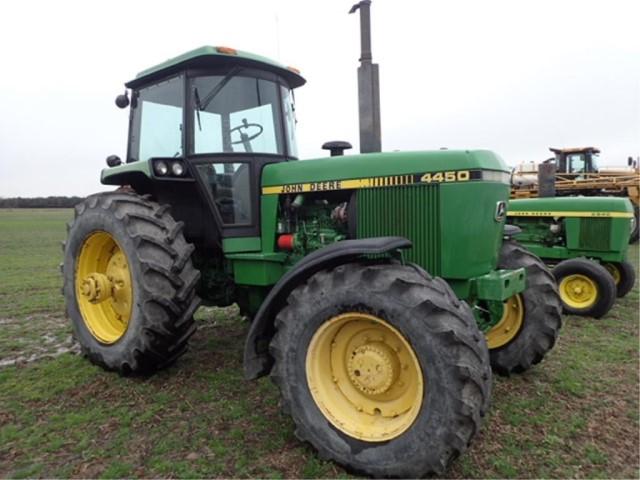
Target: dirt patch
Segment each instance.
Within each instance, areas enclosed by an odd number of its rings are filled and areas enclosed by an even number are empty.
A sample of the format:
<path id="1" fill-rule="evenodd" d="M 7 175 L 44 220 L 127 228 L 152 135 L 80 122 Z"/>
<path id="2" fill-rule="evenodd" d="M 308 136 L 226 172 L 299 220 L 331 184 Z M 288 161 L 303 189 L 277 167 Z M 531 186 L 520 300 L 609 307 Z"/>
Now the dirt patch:
<path id="1" fill-rule="evenodd" d="M 71 335 L 71 328 L 67 320 L 62 316 L 51 314 L 38 314 L 19 318 L 0 318 L 0 368 L 20 364 L 31 363 L 46 358 L 54 358 L 65 353 L 80 353 L 80 348 Z"/>

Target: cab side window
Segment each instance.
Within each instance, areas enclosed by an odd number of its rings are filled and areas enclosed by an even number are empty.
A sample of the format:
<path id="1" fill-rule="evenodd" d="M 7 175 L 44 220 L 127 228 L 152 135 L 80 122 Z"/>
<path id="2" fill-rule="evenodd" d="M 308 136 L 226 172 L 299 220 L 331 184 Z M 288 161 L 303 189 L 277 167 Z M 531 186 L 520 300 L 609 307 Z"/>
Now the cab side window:
<path id="1" fill-rule="evenodd" d="M 134 95 L 132 114 L 132 131 L 130 139 L 128 161 L 146 160 L 153 157 L 183 157 L 182 133 L 183 127 L 183 77 L 179 76 L 139 90 Z"/>

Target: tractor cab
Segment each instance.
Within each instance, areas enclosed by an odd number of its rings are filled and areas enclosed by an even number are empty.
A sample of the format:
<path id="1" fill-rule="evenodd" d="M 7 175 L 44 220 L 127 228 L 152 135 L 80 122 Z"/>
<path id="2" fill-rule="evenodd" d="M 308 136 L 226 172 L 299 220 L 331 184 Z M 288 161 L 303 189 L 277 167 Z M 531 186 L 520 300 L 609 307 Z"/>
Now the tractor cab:
<path id="1" fill-rule="evenodd" d="M 581 147 L 579 148 L 566 148 L 562 149 L 554 148 L 550 148 L 550 151 L 554 153 L 555 157 L 548 160 L 544 163 L 556 163 L 558 173 L 578 175 L 589 173 L 598 173 L 598 162 L 600 150 L 593 147 Z"/>
<path id="2" fill-rule="evenodd" d="M 210 243 L 219 243 L 220 237 L 257 235 L 258 229 L 258 201 L 260 173 L 265 164 L 297 159 L 294 108 L 292 90 L 306 82 L 295 69 L 285 67 L 265 58 L 226 47 L 212 47 L 206 46 L 192 51 L 142 72 L 125 86 L 131 89 L 131 99 L 121 95 L 116 102 L 121 108 L 130 105 L 130 123 L 126 163 L 135 169 L 145 163 L 151 177 L 140 176 L 133 188 L 172 204 L 172 211 L 194 230 L 189 236 Z M 192 206 L 201 202 L 210 219 L 192 217 L 202 215 Z M 109 183 L 119 180 L 112 170 L 108 176 Z"/>

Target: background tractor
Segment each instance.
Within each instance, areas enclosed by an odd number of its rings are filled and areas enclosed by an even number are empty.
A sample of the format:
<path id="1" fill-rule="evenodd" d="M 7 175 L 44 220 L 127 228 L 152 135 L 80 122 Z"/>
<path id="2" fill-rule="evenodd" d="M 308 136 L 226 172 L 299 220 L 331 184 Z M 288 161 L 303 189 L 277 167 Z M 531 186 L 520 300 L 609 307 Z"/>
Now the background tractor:
<path id="1" fill-rule="evenodd" d="M 100 180 L 119 189 L 90 196 L 76 210 L 65 247 L 64 283 L 67 311 L 82 349 L 93 363 L 124 373 L 147 373 L 171 363 L 183 352 L 195 328 L 193 315 L 200 302 L 221 306 L 237 303 L 251 322 L 244 352 L 245 377 L 252 379 L 269 374 L 281 391 L 284 410 L 293 417 L 298 437 L 313 444 L 323 455 L 353 470 L 377 476 L 417 477 L 432 472 L 440 473 L 467 448 L 489 406 L 492 368 L 500 374 L 521 373 L 540 361 L 555 343 L 561 323 L 561 305 L 552 275 L 539 259 L 510 239 L 504 222 L 509 191 L 509 170 L 501 159 L 490 151 L 455 151 L 376 153 L 342 156 L 345 142 L 328 142 L 331 158 L 297 161 L 293 90 L 306 82 L 297 71 L 267 59 L 225 47 L 202 47 L 144 71 L 126 85 L 132 92 L 118 97 L 117 105 L 130 108 L 127 161 L 111 156 Z"/>
<path id="2" fill-rule="evenodd" d="M 603 168 L 599 167 L 599 159 L 600 149 L 593 147 L 580 147 L 578 148 L 549 148 L 555 155 L 538 166 L 533 163 L 520 165 L 513 171 L 511 197 L 518 199 L 525 198 L 557 196 L 616 196 L 628 198 L 632 203 L 636 221 L 632 227 L 630 242 L 636 242 L 639 237 L 640 173 L 637 162 L 629 156 L 626 167 L 612 167 Z"/>
<path id="3" fill-rule="evenodd" d="M 545 198 L 509 201 L 508 214 L 510 222 L 523 230 L 517 236 L 520 243 L 553 267 L 564 309 L 568 313 L 599 318 L 610 310 L 616 297 L 622 297 L 630 291 L 635 282 L 635 271 L 633 265 L 626 261 L 629 235 L 635 222 L 632 203 L 627 199 L 611 197 L 568 197 L 564 198 Z"/>

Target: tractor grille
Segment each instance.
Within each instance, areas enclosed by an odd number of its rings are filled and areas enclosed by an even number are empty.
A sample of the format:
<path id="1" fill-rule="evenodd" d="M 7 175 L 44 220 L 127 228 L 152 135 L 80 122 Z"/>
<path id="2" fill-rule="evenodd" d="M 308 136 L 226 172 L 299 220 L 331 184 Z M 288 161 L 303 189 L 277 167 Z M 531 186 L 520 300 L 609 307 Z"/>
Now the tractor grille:
<path id="1" fill-rule="evenodd" d="M 439 225 L 440 221 L 439 190 L 438 185 L 420 185 L 414 186 L 363 189 L 358 191 L 357 203 L 358 209 L 357 232 L 359 238 L 386 236 L 403 236 L 413 241 L 413 248 L 404 252 L 406 260 L 416 263 L 434 275 L 439 275 L 441 270 L 440 257 L 440 234 Z"/>
<path id="2" fill-rule="evenodd" d="M 580 229 L 580 233 L 579 248 L 587 250 L 608 251 L 610 248 L 611 218 L 589 218 L 583 220 Z"/>

